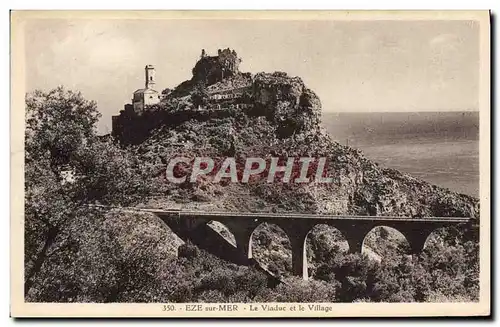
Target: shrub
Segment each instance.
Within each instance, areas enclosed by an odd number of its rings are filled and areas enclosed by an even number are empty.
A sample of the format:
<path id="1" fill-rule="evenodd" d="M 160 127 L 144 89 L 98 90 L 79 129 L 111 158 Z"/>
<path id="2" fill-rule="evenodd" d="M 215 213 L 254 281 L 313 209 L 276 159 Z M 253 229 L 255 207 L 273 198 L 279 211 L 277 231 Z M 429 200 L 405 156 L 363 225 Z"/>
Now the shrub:
<path id="1" fill-rule="evenodd" d="M 199 249 L 195 246 L 193 244 L 187 243 L 185 243 L 178 247 L 178 256 L 184 258 L 191 259 L 195 258 L 199 256 Z"/>

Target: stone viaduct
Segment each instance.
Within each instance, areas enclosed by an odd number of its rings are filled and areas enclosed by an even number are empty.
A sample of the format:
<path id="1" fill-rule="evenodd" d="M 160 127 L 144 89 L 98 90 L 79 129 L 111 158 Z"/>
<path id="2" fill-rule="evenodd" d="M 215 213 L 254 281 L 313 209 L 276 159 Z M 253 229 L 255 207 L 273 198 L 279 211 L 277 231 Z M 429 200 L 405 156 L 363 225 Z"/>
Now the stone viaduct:
<path id="1" fill-rule="evenodd" d="M 235 237 L 237 248 L 247 259 L 252 259 L 252 236 L 254 231 L 260 224 L 265 222 L 277 225 L 287 234 L 291 244 L 292 252 L 292 273 L 308 280 L 308 270 L 306 250 L 306 242 L 307 236 L 314 226 L 320 224 L 332 226 L 341 232 L 348 243 L 350 253 L 361 252 L 365 236 L 374 228 L 380 226 L 392 227 L 404 235 L 410 246 L 411 253 L 416 254 L 422 251 L 429 235 L 438 228 L 455 226 L 472 222 L 472 218 L 456 217 L 420 217 L 416 218 L 406 217 L 370 216 L 348 216 L 309 214 L 275 213 L 210 212 L 182 210 L 138 209 L 132 211 L 143 211 L 153 213 L 165 221 L 175 219 L 184 226 L 185 230 L 193 230 L 202 224 L 206 224 L 212 221 L 222 222 Z"/>

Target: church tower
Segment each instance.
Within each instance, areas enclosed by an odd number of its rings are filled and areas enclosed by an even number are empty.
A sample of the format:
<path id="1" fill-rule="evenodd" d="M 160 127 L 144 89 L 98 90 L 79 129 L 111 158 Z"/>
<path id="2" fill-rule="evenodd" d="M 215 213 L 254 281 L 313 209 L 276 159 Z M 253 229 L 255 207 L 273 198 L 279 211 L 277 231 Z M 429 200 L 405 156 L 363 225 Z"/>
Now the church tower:
<path id="1" fill-rule="evenodd" d="M 132 100 L 134 111 L 136 113 L 140 113 L 144 111 L 145 107 L 159 103 L 160 101 L 159 93 L 155 89 L 155 68 L 151 65 L 147 65 L 145 68 L 145 88 L 139 89 L 134 92 Z"/>
<path id="2" fill-rule="evenodd" d="M 153 65 L 149 65 L 145 66 L 145 85 L 146 89 L 154 89 L 155 87 L 155 70 Z"/>

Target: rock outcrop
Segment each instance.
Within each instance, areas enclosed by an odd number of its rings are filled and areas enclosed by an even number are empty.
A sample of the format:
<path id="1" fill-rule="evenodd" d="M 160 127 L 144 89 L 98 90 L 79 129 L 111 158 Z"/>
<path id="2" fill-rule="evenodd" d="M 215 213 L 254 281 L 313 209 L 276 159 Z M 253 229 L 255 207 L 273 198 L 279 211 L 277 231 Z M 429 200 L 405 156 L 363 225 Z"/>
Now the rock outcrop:
<path id="1" fill-rule="evenodd" d="M 208 56 L 203 52 L 200 60 L 195 65 L 192 71 L 193 75 L 193 81 L 205 83 L 207 86 L 221 81 L 225 78 L 237 75 L 239 72 L 239 65 L 241 61 L 234 50 L 228 48 L 223 50 L 218 50 L 217 56 Z"/>
<path id="2" fill-rule="evenodd" d="M 310 131 L 314 130 L 319 126 L 321 111 L 321 103 L 316 94 L 305 86 L 301 78 L 297 77 L 289 77 L 286 73 L 280 72 L 276 72 L 271 74 L 260 73 L 255 76 L 253 86 L 253 97 L 255 106 L 257 110 L 262 110 L 269 119 L 278 126 L 280 135 L 283 136 L 290 136 L 297 132 Z"/>

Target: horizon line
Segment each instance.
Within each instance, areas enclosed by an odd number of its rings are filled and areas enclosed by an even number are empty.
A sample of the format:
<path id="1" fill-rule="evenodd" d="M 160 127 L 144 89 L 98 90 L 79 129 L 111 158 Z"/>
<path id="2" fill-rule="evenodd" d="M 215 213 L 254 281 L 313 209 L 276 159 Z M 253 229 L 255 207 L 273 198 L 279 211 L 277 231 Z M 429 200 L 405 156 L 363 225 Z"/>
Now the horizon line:
<path id="1" fill-rule="evenodd" d="M 371 111 L 326 111 L 322 109 L 321 112 L 324 113 L 338 114 L 345 113 L 358 113 L 362 114 L 371 113 L 457 113 L 464 112 L 471 113 L 475 112 L 480 113 L 480 109 L 465 109 L 449 110 L 451 109 L 443 110 L 427 110 L 405 111 L 377 111 L 379 110 Z"/>

